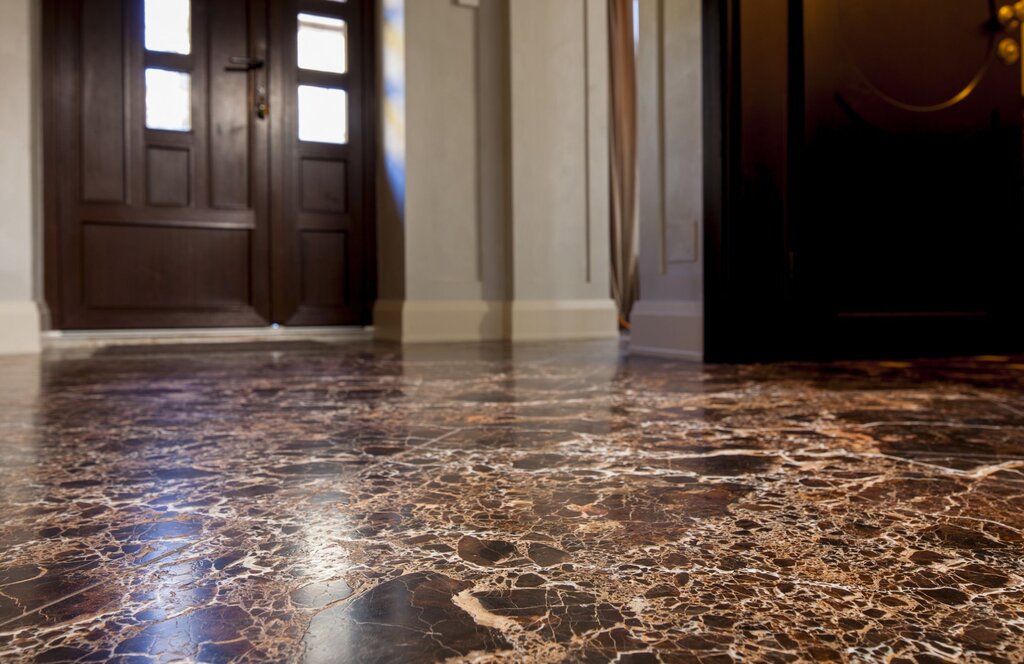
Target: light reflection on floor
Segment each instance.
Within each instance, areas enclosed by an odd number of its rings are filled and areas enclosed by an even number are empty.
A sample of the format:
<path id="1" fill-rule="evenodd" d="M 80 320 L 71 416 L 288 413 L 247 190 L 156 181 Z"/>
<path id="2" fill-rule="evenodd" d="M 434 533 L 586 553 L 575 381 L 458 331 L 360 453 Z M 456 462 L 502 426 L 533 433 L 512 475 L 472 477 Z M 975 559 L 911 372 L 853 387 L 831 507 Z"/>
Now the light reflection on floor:
<path id="1" fill-rule="evenodd" d="M 306 343 L 128 348 L 0 360 L 0 661 L 54 661 L 537 661 L 704 662 L 765 660 L 1024 661 L 1024 360 L 1013 358 L 716 367 L 622 357 L 616 343 L 396 347 Z"/>

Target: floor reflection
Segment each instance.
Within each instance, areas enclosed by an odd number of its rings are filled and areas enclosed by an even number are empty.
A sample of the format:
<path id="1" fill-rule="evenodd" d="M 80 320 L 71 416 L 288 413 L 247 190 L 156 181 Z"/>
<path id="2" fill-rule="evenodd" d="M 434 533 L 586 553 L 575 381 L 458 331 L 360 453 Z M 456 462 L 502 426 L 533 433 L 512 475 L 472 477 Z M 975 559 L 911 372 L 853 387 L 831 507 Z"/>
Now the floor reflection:
<path id="1" fill-rule="evenodd" d="M 6 661 L 597 661 L 794 661 L 821 659 L 916 661 L 1017 661 L 1024 657 L 1024 360 L 1008 358 L 715 367 L 624 357 L 614 342 L 560 344 L 393 347 L 364 343 L 138 348 L 64 352 L 40 360 L 0 359 L 0 658 Z"/>

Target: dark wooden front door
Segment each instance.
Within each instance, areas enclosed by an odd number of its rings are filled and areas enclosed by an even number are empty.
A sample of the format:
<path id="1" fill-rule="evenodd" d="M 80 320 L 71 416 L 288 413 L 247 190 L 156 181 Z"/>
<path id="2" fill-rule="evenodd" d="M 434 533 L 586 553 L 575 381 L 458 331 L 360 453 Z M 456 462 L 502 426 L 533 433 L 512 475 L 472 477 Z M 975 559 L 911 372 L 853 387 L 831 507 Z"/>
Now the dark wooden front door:
<path id="1" fill-rule="evenodd" d="M 49 0 L 44 3 L 47 296 L 56 327 L 65 329 L 337 324 L 367 324 L 373 295 L 372 212 L 367 203 L 368 120 L 369 20 L 364 2 L 306 0 Z"/>
<path id="2" fill-rule="evenodd" d="M 803 64 L 792 70 L 796 87 L 802 80 L 803 105 L 790 111 L 802 117 L 802 133 L 794 136 L 789 243 L 794 303 L 803 318 L 801 345 L 833 353 L 941 350 L 955 352 L 997 348 L 1019 329 L 1024 219 L 1022 212 L 1022 77 L 1019 56 L 1021 30 L 1011 8 L 1001 1 L 971 0 L 938 3 L 926 0 L 804 0 L 802 16 Z"/>

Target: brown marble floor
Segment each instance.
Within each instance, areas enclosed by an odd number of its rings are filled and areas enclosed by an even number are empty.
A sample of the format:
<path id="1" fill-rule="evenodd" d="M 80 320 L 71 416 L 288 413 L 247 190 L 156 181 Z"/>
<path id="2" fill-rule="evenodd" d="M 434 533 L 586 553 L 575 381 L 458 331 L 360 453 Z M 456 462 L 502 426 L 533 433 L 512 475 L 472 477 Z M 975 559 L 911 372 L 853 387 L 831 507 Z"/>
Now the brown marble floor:
<path id="1" fill-rule="evenodd" d="M 398 349 L 359 344 L 127 349 L 0 360 L 0 661 L 606 662 L 854 661 L 859 662 L 1023 662 L 1024 654 L 1024 359 L 994 358 L 915 362 L 719 367 L 620 358 L 615 343 Z"/>

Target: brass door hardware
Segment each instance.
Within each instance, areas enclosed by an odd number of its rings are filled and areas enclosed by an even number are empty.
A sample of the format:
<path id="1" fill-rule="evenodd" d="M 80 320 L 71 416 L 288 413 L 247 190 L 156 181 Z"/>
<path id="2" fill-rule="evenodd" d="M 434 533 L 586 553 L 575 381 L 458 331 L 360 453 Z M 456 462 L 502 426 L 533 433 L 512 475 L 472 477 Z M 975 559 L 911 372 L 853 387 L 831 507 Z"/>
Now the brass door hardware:
<path id="1" fill-rule="evenodd" d="M 1015 6 L 1008 5 L 1004 5 L 998 8 L 997 16 L 999 23 L 1003 26 L 1005 30 L 1010 31 L 1016 29 L 1020 24 L 1020 20 Z"/>
<path id="2" fill-rule="evenodd" d="M 1003 38 L 998 44 L 997 51 L 1000 58 L 1008 65 L 1016 64 L 1020 58 L 1020 47 L 1014 39 L 1010 38 Z"/>
<path id="3" fill-rule="evenodd" d="M 1024 0 L 1020 0 L 1012 5 L 1007 4 L 1000 7 L 997 12 L 997 17 L 1000 24 L 1008 31 L 1017 29 L 1024 20 Z"/>
<path id="4" fill-rule="evenodd" d="M 1021 24 L 1024 19 L 1024 0 L 1020 0 L 1012 5 L 1009 4 L 1000 6 L 997 12 L 997 17 L 998 21 L 1003 27 L 1005 31 L 1011 32 L 1021 27 Z"/>

